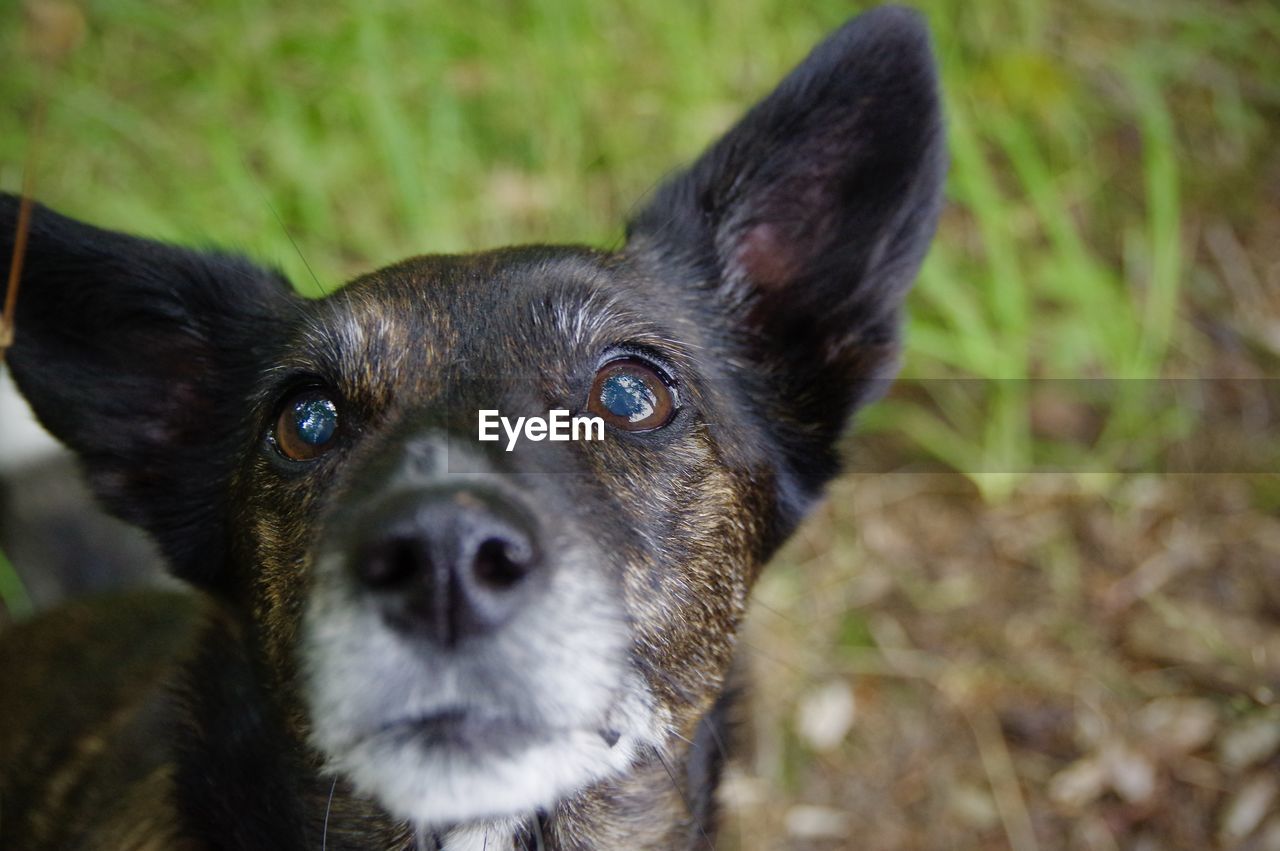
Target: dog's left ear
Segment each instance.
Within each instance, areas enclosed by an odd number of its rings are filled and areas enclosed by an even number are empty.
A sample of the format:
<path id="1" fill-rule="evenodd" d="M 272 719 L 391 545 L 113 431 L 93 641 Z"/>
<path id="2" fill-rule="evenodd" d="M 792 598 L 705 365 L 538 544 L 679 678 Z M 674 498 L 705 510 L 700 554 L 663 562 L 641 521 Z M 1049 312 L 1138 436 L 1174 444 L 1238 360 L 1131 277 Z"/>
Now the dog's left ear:
<path id="1" fill-rule="evenodd" d="M 283 277 L 232 255 L 188 250 L 97 228 L 34 205 L 18 304 L 15 340 L 7 358 L 17 384 L 45 427 L 77 454 L 96 496 L 111 512 L 151 532 L 177 575 L 211 588 L 219 584 L 230 511 L 226 485 L 253 426 L 245 400 L 279 335 L 280 321 L 295 315 L 299 300 Z M 8 270 L 19 206 L 18 198 L 0 192 L 0 260 Z"/>
<path id="2" fill-rule="evenodd" d="M 731 343 L 752 367 L 752 383 L 762 390 L 753 402 L 762 410 L 802 494 L 812 494 L 836 471 L 835 442 L 853 411 L 887 381 L 896 367 L 900 307 L 935 229 L 946 165 L 937 80 L 927 30 L 917 14 L 900 8 L 882 8 L 856 17 L 822 43 L 770 94 L 687 170 L 667 182 L 628 227 L 628 254 L 668 277 L 705 292 L 708 315 L 729 315 Z"/>

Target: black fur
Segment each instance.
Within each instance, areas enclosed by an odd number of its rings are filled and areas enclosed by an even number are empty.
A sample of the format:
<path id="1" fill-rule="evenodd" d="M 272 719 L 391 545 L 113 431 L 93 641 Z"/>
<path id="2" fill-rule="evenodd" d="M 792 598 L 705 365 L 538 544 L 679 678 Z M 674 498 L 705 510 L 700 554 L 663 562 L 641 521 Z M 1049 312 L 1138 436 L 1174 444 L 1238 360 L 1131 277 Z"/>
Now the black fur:
<path id="1" fill-rule="evenodd" d="M 79 689 L 86 679 L 107 716 L 131 719 L 103 762 L 81 743 L 98 739 L 79 713 L 34 714 L 23 697 L 0 695 L 0 805 L 22 808 L 0 819 L 0 845 L 55 849 L 66 835 L 113 842 L 123 818 L 145 823 L 153 842 L 189 841 L 204 849 L 412 848 L 415 831 L 382 798 L 326 773 L 313 714 L 318 640 L 303 613 L 345 626 L 374 609 L 348 587 L 386 494 L 410 481 L 427 507 L 445 484 L 466 512 L 483 503 L 481 486 L 445 480 L 433 453 L 448 446 L 449 463 L 492 478 L 483 499 L 502 500 L 539 551 L 538 569 L 569 571 L 626 630 L 625 669 L 665 715 L 661 750 L 634 730 L 636 759 L 626 771 L 561 796 L 510 838 L 515 848 L 703 848 L 715 829 L 715 792 L 732 739 L 734 636 L 757 572 L 839 467 L 836 442 L 855 410 L 881 388 L 895 367 L 902 300 L 933 232 L 940 204 L 945 155 L 935 72 L 924 27 L 913 13 L 886 8 L 863 15 L 836 32 L 699 160 L 661 187 L 629 226 L 626 247 L 613 255 L 576 247 L 528 247 L 460 257 L 417 257 L 359 279 L 322 301 L 298 299 L 280 275 L 228 254 L 184 250 L 83 225 L 40 206 L 35 211 L 10 366 L 43 423 L 77 453 L 102 504 L 152 534 L 176 574 L 213 594 L 186 615 L 185 639 L 143 665 L 121 660 L 121 688 L 103 690 L 111 668 L 68 665 L 57 612 L 0 642 L 24 687 Z M 581 408 L 601 359 L 622 352 L 671 371 L 681 402 L 667 426 L 588 446 L 541 443 L 512 454 L 473 441 L 477 407 L 536 414 L 555 404 Z M 275 418 L 298 386 L 321 387 L 341 409 L 342 429 L 327 455 L 304 463 L 284 458 L 273 435 Z M 21 770 L 36 765 L 131 788 L 131 768 L 157 766 L 164 793 L 105 813 L 106 786 L 84 785 L 84 808 L 55 796 Z M 448 669 L 452 654 L 395 635 L 377 647 L 419 654 L 385 677 L 370 652 L 322 683 L 348 684 L 349 669 L 376 670 L 381 685 L 422 675 L 411 669 L 428 656 Z M 115 636 L 110 608 L 82 614 L 75 640 Z M 18 199 L 0 194 L 0 261 L 11 254 Z M 518 676 L 510 659 L 483 659 L 489 679 L 504 684 Z M 549 642 L 574 627 L 575 611 L 557 623 L 533 621 Z M 443 838 L 451 825 L 431 823 L 423 831 Z"/>
<path id="2" fill-rule="evenodd" d="M 213 582 L 227 554 L 220 531 L 228 527 L 227 484 L 230 461 L 247 436 L 242 402 L 262 365 L 269 361 L 281 323 L 298 300 L 285 278 L 231 254 L 187 250 L 89 226 L 38 206 L 34 211 L 16 320 L 17 339 L 7 361 L 42 424 L 78 454 L 95 494 L 111 512 L 152 532 L 171 566 L 185 579 L 205 586 Z M 7 195 L 0 204 L 0 245 L 8 258 L 16 225 L 17 202 Z"/>
<path id="3" fill-rule="evenodd" d="M 834 443 L 852 411 L 878 393 L 895 368 L 901 303 L 931 239 L 939 210 L 946 158 L 936 73 L 926 34 L 914 13 L 894 7 L 865 13 L 830 36 L 764 100 L 684 173 L 666 183 L 627 229 L 636 252 L 660 262 L 660 273 L 718 293 L 722 308 L 753 332 L 739 349 L 770 375 L 773 404 L 765 420 L 775 425 L 777 444 L 785 449 L 802 499 L 812 498 L 837 469 Z"/>

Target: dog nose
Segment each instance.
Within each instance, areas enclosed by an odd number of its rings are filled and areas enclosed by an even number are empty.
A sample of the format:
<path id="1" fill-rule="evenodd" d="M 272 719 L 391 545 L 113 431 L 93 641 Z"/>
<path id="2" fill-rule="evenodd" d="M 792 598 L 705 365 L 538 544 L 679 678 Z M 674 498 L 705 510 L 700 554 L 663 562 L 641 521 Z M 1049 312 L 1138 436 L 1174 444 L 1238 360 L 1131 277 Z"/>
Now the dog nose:
<path id="1" fill-rule="evenodd" d="M 374 513 L 365 540 L 357 547 L 351 565 L 358 583 L 378 601 L 387 622 L 398 631 L 422 635 L 449 649 L 466 639 L 493 633 L 514 617 L 536 592 L 546 572 L 531 523 L 507 501 L 472 489 L 404 493 Z"/>

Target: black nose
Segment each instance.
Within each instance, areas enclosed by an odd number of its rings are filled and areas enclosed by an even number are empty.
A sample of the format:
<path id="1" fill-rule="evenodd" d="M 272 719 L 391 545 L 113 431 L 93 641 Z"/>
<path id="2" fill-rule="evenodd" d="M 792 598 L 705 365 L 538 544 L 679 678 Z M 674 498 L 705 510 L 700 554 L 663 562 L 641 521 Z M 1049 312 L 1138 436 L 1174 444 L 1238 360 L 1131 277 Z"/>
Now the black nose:
<path id="1" fill-rule="evenodd" d="M 356 578 L 382 608 L 387 622 L 396 630 L 425 636 L 448 648 L 462 641 L 494 632 L 513 617 L 541 587 L 546 573 L 531 524 L 514 506 L 499 497 L 469 489 L 416 491 L 401 494 L 371 514 L 364 540 L 356 547 L 351 565 Z"/>

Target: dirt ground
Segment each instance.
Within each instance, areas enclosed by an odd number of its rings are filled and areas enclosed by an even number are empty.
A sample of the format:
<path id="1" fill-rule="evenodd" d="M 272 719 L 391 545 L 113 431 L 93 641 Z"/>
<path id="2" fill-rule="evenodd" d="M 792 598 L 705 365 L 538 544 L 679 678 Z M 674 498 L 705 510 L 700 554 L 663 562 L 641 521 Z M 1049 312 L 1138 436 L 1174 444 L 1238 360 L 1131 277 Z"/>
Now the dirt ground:
<path id="1" fill-rule="evenodd" d="M 984 499 L 972 480 L 951 472 L 888 473 L 894 461 L 843 479 L 761 579 L 741 642 L 753 679 L 750 721 L 740 733 L 750 750 L 732 765 L 722 791 L 726 828 L 722 851 L 965 851 L 969 849 L 1128 851 L 1280 851 L 1280 252 L 1280 124 L 1272 81 L 1260 75 L 1241 84 L 1240 101 L 1257 100 L 1256 115 L 1239 116 L 1196 93 L 1173 92 L 1184 205 L 1179 213 L 1187 271 L 1176 352 L 1168 374 L 1205 380 L 1204 419 L 1188 448 L 1227 447 L 1223 472 L 1184 473 L 1175 464 L 1125 476 L 1107 473 L 1035 474 L 1002 500 Z M 1110 66 L 1141 20 L 1167 14 L 1170 35 L 1191 32 L 1196 3 L 1083 3 L 1052 6 L 1064 29 L 1064 52 Z M 1141 138 L 1127 125 L 1089 151 L 1110 164 L 1107 201 L 1094 212 L 1138 202 L 1142 195 Z M 1044 429 L 1069 438 L 1092 430 L 1064 407 L 1042 410 Z M 1219 123 L 1266 123 L 1258 150 L 1237 151 Z M 516 179 L 495 179 L 500 207 L 519 208 L 532 193 Z M 1112 78 L 1095 80 L 1066 113 L 1114 97 Z M 31 545 L 85 547 L 21 521 Z M 24 544 L 8 540 L 15 564 L 56 564 L 58 551 L 21 559 Z M 1208 12 L 1203 34 L 1232 25 L 1229 3 Z M 1250 41 L 1235 55 L 1204 65 L 1209 77 L 1255 53 Z M 1010 211 L 1009 226 L 1022 234 L 1033 220 L 1027 206 Z M 32 583 L 32 595 L 43 605 L 66 591 Z M 1037 105 L 1043 79 L 1020 73 Z M 36 505 L 34 491 L 22 486 L 8 499 Z M 264 189 L 250 182 L 250 201 L 236 210 L 255 209 Z M 324 240 L 314 236 L 308 255 L 322 258 Z M 115 570 L 82 571 L 84 584 Z"/>
<path id="2" fill-rule="evenodd" d="M 1280 520 L 1273 515 L 1280 484 L 1274 475 L 1175 475 L 1135 477 L 1103 496 L 1089 491 L 1088 477 L 1034 476 L 1016 498 L 998 506 L 984 504 L 968 481 L 952 474 L 860 475 L 843 481 L 762 582 L 745 639 L 756 678 L 753 756 L 734 771 L 724 799 L 740 848 L 867 849 L 1280 849 Z"/>
<path id="3" fill-rule="evenodd" d="M 963 475 L 940 473 L 867 473 L 844 478 L 762 579 L 743 640 L 755 676 L 754 718 L 746 735 L 755 751 L 735 767 L 723 795 L 731 833 L 723 847 L 762 849 L 996 849 L 1173 851 L 1180 849 L 1280 850 L 1280 466 L 1280 157 L 1266 155 L 1238 197 L 1248 214 L 1234 217 L 1209 204 L 1189 208 L 1183 239 L 1192 281 L 1182 313 L 1190 330 L 1172 374 L 1205 379 L 1201 426 L 1183 448 L 1230 460 L 1216 473 L 1178 473 L 1174 464 L 1123 477 L 1103 474 L 1030 475 L 1013 495 L 992 504 Z"/>

